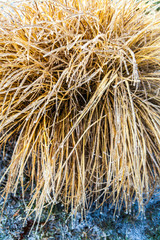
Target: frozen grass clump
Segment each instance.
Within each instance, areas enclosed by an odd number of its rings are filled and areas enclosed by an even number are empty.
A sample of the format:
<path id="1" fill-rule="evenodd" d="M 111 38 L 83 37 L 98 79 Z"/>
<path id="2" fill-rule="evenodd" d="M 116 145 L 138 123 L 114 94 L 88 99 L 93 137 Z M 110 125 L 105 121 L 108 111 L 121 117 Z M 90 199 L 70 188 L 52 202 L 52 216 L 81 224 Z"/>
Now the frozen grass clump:
<path id="1" fill-rule="evenodd" d="M 4 176 L 7 175 L 7 180 L 3 189 L 3 195 L 6 199 L 10 192 L 16 193 L 19 182 L 22 188 L 22 197 L 30 188 L 31 198 L 28 207 L 31 213 L 36 211 L 36 218 L 40 217 L 44 206 L 52 206 L 60 200 L 67 210 L 71 209 L 72 213 L 81 209 L 83 214 L 91 207 L 93 202 L 97 208 L 107 201 L 113 204 L 116 210 L 120 213 L 122 205 L 129 211 L 133 202 L 138 201 L 139 211 L 143 210 L 144 200 L 149 198 L 160 179 L 160 55 L 160 14 L 152 11 L 146 14 L 151 3 L 131 1 L 100 0 L 84 1 L 79 0 L 65 1 L 43 0 L 45 1 L 24 1 L 15 7 L 4 4 L 0 16 L 0 143 L 4 146 L 11 138 L 15 138 L 16 142 L 9 166 L 1 180 L 4 184 Z M 23 181 L 27 178 L 27 183 Z"/>

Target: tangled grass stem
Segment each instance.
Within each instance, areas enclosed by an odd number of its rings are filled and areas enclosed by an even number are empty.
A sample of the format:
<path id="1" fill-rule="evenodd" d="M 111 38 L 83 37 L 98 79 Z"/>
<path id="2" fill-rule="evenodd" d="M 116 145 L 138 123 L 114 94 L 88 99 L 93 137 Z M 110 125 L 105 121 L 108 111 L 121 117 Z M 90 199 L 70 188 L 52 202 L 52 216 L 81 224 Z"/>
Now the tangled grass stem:
<path id="1" fill-rule="evenodd" d="M 72 213 L 81 208 L 85 213 L 95 201 L 97 207 L 108 201 L 120 212 L 122 205 L 129 211 L 132 202 L 137 201 L 139 205 L 139 211 L 143 210 L 144 204 L 144 199 L 148 199 L 152 193 L 153 188 L 159 184 L 160 176 L 160 56 L 160 17 L 159 13 L 151 11 L 145 14 L 151 3 L 139 2 L 133 0 L 125 1 L 97 0 L 87 1 L 76 0 L 64 1 L 47 0 L 41 1 L 25 1 L 14 7 L 4 3 L 0 16 L 0 142 L 2 146 L 12 138 L 17 139 L 9 166 L 1 180 L 3 184 L 5 175 L 8 175 L 2 193 L 5 198 L 11 192 L 16 192 L 20 181 L 22 189 L 22 195 L 25 196 L 25 191 L 30 188 L 31 198 L 28 207 L 30 213 L 36 211 L 36 219 L 40 216 L 44 206 L 49 204 L 53 205 L 58 201 L 62 201 L 67 211 L 71 207 Z M 24 175 L 28 180 L 27 184 L 24 184 Z"/>

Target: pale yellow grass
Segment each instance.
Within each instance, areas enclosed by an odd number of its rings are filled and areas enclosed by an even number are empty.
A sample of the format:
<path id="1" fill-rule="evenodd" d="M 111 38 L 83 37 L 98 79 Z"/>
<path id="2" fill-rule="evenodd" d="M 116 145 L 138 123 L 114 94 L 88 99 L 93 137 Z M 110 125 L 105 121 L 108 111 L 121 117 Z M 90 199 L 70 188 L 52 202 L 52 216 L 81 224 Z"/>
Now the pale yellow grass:
<path id="1" fill-rule="evenodd" d="M 3 193 L 5 199 L 10 192 L 16 193 L 18 184 L 22 185 L 22 193 L 24 197 L 26 189 L 30 188 L 31 198 L 28 206 L 29 214 L 36 211 L 36 219 L 40 217 L 45 204 L 52 206 L 60 200 L 68 211 L 70 206 L 73 214 L 80 209 L 84 215 L 94 201 L 98 207 L 108 200 L 120 212 L 123 203 L 127 211 L 131 209 L 132 203 L 138 201 L 139 211 L 143 210 L 144 200 L 149 198 L 155 187 L 159 184 L 160 174 L 160 74 L 160 21 L 159 13 L 152 12 L 145 14 L 150 6 L 142 1 L 138 3 L 134 0 L 124 1 L 97 0 L 87 1 L 74 0 L 70 1 L 53 1 L 45 0 L 43 1 L 24 1 L 16 8 L 3 4 L 5 11 L 0 13 L 0 121 L 1 145 L 5 144 L 10 138 L 15 138 L 17 141 L 7 170 L 1 180 L 3 182 L 4 177 L 7 173 L 7 179 Z M 28 183 L 24 183 L 24 179 L 28 179 Z"/>

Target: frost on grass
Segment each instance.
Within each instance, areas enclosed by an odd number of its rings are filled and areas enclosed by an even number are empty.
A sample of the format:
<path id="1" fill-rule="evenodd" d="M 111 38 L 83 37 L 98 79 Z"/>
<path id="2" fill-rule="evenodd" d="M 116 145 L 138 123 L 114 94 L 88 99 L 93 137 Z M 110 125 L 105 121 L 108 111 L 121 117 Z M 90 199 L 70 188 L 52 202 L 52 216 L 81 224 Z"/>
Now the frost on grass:
<path id="1" fill-rule="evenodd" d="M 1 180 L 3 187 L 3 197 L 7 199 L 8 194 L 16 192 L 20 183 L 23 200 L 30 190 L 30 200 L 26 208 L 28 218 L 32 212 L 38 224 L 45 207 L 52 207 L 59 202 L 63 203 L 66 211 L 74 213 L 80 211 L 84 217 L 93 205 L 97 208 L 107 202 L 115 207 L 115 214 L 120 215 L 121 209 L 125 208 L 126 212 L 130 211 L 133 203 L 138 202 L 139 212 L 144 211 L 144 200 L 149 199 L 159 182 L 160 176 L 160 75 L 158 71 L 160 67 L 160 18 L 157 12 L 147 11 L 150 7 L 150 3 L 131 1 L 102 0 L 84 1 L 77 0 L 69 1 L 45 1 L 24 1 L 15 7 L 7 4 L 2 4 L 4 11 L 0 12 L 0 146 L 5 146 L 13 137 L 17 140 L 6 171 Z"/>

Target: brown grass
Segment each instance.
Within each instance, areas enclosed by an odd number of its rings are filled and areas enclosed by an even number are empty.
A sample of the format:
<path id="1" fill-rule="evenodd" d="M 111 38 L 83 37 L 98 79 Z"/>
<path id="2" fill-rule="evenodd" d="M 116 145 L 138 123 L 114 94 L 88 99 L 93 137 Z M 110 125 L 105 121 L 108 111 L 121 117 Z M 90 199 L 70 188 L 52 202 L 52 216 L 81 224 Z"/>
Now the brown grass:
<path id="1" fill-rule="evenodd" d="M 40 217 L 43 207 L 47 204 L 53 205 L 58 201 L 63 202 L 67 211 L 70 206 L 73 214 L 80 208 L 84 214 L 95 201 L 97 207 L 109 200 L 120 212 L 123 203 L 127 211 L 131 209 L 131 204 L 137 200 L 139 204 L 139 211 L 143 210 L 144 204 L 144 198 L 148 198 L 159 183 L 160 177 L 160 74 L 160 21 L 160 14 L 152 11 L 145 13 L 151 5 L 132 0 L 126 1 L 97 0 L 88 1 L 68 0 L 54 1 L 46 0 L 42 1 L 24 1 L 16 8 L 3 4 L 5 11 L 1 12 L 0 21 L 0 121 L 1 145 L 5 144 L 11 137 L 17 139 L 9 166 L 2 179 L 7 173 L 7 181 L 2 195 L 7 198 L 8 193 L 12 192 L 16 193 L 18 184 L 21 184 L 23 197 L 27 188 L 30 187 L 31 199 L 27 209 L 36 211 L 36 218 Z M 28 177 L 28 183 L 24 184 L 24 176 Z"/>

